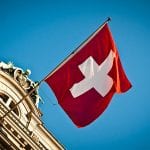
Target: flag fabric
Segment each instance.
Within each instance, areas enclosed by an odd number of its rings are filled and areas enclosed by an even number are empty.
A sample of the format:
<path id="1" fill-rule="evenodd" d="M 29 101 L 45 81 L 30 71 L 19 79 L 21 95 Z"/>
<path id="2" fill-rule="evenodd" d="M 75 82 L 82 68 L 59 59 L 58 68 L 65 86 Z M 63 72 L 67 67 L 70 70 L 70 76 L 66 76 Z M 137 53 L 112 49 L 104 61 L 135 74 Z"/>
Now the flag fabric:
<path id="1" fill-rule="evenodd" d="M 105 24 L 101 29 L 93 34 L 84 44 L 80 46 L 74 54 L 49 76 L 45 80 L 51 88 L 55 94 L 58 102 L 74 123 L 77 127 L 83 127 L 89 124 L 94 121 L 97 117 L 101 115 L 107 107 L 111 100 L 114 93 L 119 93 L 126 92 L 131 86 L 130 82 L 127 78 L 121 64 L 118 52 L 112 37 L 111 33 L 107 24 Z"/>

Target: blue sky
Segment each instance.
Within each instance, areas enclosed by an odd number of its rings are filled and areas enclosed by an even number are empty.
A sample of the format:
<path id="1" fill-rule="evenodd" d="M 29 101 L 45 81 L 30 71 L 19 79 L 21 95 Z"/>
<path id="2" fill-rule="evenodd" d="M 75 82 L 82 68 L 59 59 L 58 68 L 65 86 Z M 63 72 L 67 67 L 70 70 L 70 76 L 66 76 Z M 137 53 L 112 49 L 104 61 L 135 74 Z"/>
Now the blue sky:
<path id="1" fill-rule="evenodd" d="M 150 98 L 149 94 L 150 74 L 150 49 L 149 51 L 150 43 L 149 39 L 150 31 L 149 27 L 150 25 L 150 2 L 147 0 L 130 1 L 108 0 L 110 1 L 98 0 L 63 1 L 57 0 L 53 1 L 49 0 L 4 0 L 6 1 L 0 0 L 0 60 L 5 62 L 12 61 L 16 66 L 21 67 L 25 70 L 29 68 L 32 72 L 30 78 L 35 81 L 40 81 L 51 71 L 84 40 L 109 16 L 113 19 L 109 24 L 111 30 L 120 54 L 121 60 L 127 75 L 133 86 L 128 92 L 120 95 L 115 95 L 106 111 L 94 122 L 87 127 L 78 129 L 71 121 L 58 104 L 57 101 L 50 88 L 43 82 L 40 87 L 40 94 L 44 101 L 44 104 L 40 104 L 40 108 L 43 113 L 42 119 L 47 129 L 65 146 L 67 150 L 127 150 L 142 150 L 140 149 L 149 150 L 150 148 Z"/>

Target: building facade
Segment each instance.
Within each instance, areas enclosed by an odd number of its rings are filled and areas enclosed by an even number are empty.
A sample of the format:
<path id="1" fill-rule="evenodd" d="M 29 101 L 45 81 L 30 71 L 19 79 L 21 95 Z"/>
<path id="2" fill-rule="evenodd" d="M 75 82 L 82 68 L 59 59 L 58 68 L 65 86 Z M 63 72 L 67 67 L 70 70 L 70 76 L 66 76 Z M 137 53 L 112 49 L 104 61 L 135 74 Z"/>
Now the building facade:
<path id="1" fill-rule="evenodd" d="M 25 71 L 24 71 L 20 68 L 16 67 L 11 63 L 5 64 L 7 63 L 1 62 L 0 63 L 0 150 L 63 150 L 65 149 L 56 139 L 44 126 L 40 118 L 41 118 L 41 112 L 38 107 L 38 104 L 40 100 L 40 97 L 38 93 L 38 89 L 34 90 L 35 91 L 31 93 L 33 94 L 28 95 L 31 91 L 32 90 L 36 87 L 37 83 L 32 81 L 28 76 L 29 76 L 30 72 L 29 70 Z M 8 115 L 3 118 L 3 117 L 8 111 L 12 109 L 13 107 L 13 109 Z M 22 102 L 17 105 L 16 104 L 23 98 Z"/>

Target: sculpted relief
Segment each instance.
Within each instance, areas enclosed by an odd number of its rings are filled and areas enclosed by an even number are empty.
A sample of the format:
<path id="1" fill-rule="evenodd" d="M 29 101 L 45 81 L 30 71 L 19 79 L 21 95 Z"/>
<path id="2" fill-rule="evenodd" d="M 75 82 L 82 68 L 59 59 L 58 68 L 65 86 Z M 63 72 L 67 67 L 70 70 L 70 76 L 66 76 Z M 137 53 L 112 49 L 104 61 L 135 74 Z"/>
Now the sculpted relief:
<path id="1" fill-rule="evenodd" d="M 32 72 L 28 69 L 25 71 L 24 71 L 20 68 L 14 66 L 13 63 L 9 62 L 8 63 L 0 62 L 0 70 L 1 70 L 6 73 L 10 75 L 28 94 L 33 88 L 35 88 L 38 83 L 39 82 L 34 82 L 30 79 L 28 77 L 31 73 Z M 41 99 L 38 93 L 38 89 L 35 89 L 34 92 L 31 93 L 30 96 L 32 99 L 35 105 L 38 107 L 39 102 Z"/>

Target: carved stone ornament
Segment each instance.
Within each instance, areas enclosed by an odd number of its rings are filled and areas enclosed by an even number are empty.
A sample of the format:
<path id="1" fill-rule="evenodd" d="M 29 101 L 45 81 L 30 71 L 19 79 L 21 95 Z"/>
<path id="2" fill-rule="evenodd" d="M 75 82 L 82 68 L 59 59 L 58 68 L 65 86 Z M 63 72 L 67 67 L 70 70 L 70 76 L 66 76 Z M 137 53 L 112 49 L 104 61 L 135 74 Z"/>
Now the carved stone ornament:
<path id="1" fill-rule="evenodd" d="M 39 137 L 33 133 L 32 132 L 31 138 L 37 143 L 39 143 Z"/>
<path id="2" fill-rule="evenodd" d="M 0 70 L 1 70 L 6 73 L 10 75 L 10 76 L 14 78 L 14 79 L 27 93 L 31 91 L 36 86 L 37 82 L 34 82 L 30 79 L 28 77 L 31 73 L 32 72 L 28 69 L 25 71 L 24 71 L 20 68 L 14 66 L 12 62 L 8 62 L 7 64 L 3 62 L 0 62 Z M 38 93 L 38 91 L 36 88 L 35 91 L 30 94 L 32 95 L 30 95 L 33 101 L 38 108 L 39 101 L 41 100 L 41 98 Z"/>

